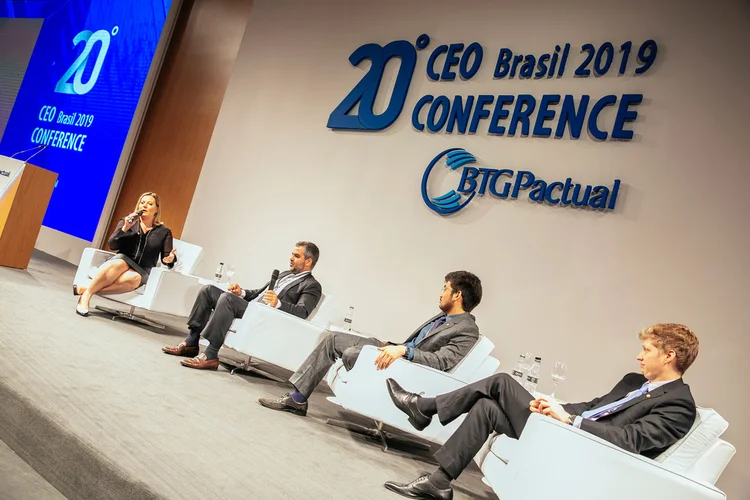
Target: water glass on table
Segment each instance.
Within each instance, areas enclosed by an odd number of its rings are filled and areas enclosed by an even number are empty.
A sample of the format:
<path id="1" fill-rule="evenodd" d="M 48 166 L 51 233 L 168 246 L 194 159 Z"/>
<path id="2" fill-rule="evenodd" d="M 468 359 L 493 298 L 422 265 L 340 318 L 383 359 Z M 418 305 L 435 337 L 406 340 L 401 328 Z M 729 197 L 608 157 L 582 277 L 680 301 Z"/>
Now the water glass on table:
<path id="1" fill-rule="evenodd" d="M 567 376 L 567 367 L 565 363 L 560 361 L 556 361 L 553 367 L 551 375 L 553 380 L 554 386 L 551 396 L 554 399 L 559 384 L 565 380 Z"/>
<path id="2" fill-rule="evenodd" d="M 232 278 L 235 273 L 235 266 L 233 265 L 228 265 L 225 270 L 225 274 L 227 277 L 227 283 L 232 283 Z"/>

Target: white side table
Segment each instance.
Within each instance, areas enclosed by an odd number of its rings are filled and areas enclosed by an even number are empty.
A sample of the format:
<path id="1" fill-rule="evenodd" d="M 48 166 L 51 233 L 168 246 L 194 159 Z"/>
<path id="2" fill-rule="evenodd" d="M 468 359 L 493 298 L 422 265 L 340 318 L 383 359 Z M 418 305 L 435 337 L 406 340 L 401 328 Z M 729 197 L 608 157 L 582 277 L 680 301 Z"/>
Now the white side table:
<path id="1" fill-rule="evenodd" d="M 222 290 L 223 291 L 228 291 L 228 289 L 229 283 L 218 283 L 215 281 L 210 279 L 202 278 L 198 278 L 199 283 L 202 285 L 211 285 Z"/>

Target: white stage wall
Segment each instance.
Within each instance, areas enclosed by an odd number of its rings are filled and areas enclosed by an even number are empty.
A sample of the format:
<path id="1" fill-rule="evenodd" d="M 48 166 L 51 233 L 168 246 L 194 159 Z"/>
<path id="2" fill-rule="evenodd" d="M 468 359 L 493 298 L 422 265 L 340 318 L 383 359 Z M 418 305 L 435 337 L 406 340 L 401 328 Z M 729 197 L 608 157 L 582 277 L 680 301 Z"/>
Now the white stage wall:
<path id="1" fill-rule="evenodd" d="M 750 238 L 747 231 L 749 150 L 746 137 L 750 80 L 745 62 L 750 8 L 747 2 L 622 2 L 380 1 L 256 1 L 182 237 L 206 248 L 203 273 L 209 275 L 220 260 L 237 265 L 236 282 L 260 287 L 274 267 L 283 268 L 296 239 L 310 239 L 321 246 L 321 259 L 315 272 L 327 293 L 335 294 L 341 307 L 356 306 L 355 328 L 394 340 L 404 339 L 419 322 L 434 313 L 445 272 L 458 269 L 474 271 L 484 282 L 484 300 L 475 311 L 482 332 L 495 342 L 502 370 L 510 370 L 519 352 L 529 350 L 544 357 L 542 390 L 551 389 L 550 366 L 558 359 L 569 363 L 569 377 L 558 393 L 567 400 L 589 399 L 606 391 L 627 371 L 637 371 L 638 330 L 657 321 L 689 324 L 701 340 L 700 356 L 686 377 L 700 405 L 714 407 L 733 424 L 725 436 L 739 451 L 718 485 L 733 498 L 747 498 L 750 487 L 741 474 L 750 464 L 750 439 L 742 429 L 748 409 L 743 370 L 750 349 L 748 301 Z M 631 141 L 594 141 L 585 131 L 580 139 L 492 136 L 484 119 L 474 135 L 421 132 L 412 129 L 411 112 L 422 95 L 532 94 L 539 100 L 543 94 L 602 95 L 643 94 Z M 426 166 L 439 152 L 452 147 L 465 148 L 476 156 L 481 167 L 530 171 L 549 182 L 571 177 L 580 183 L 611 185 L 615 178 L 623 181 L 615 211 L 603 212 L 479 196 L 450 218 L 432 213 L 421 199 L 420 184 Z M 332 131 L 326 127 L 329 115 L 364 75 L 368 62 L 354 69 L 347 58 L 359 45 L 404 40 L 413 43 L 422 32 L 432 37 L 428 48 L 419 52 L 404 110 L 392 126 L 380 132 Z M 608 75 L 574 79 L 582 45 L 632 41 L 635 49 L 648 38 L 658 41 L 656 64 L 642 76 L 632 77 L 634 54 L 626 76 L 616 76 L 619 53 Z M 566 71 L 560 79 L 492 79 L 499 48 L 539 55 L 567 42 L 572 46 Z M 479 72 L 468 81 L 432 82 L 424 74 L 429 55 L 439 44 L 481 43 L 485 56 Z M 617 108 L 609 107 L 600 116 L 600 128 L 611 130 Z M 387 65 L 382 89 L 392 88 L 397 60 Z M 383 111 L 390 93 L 380 90 L 375 111 Z"/>

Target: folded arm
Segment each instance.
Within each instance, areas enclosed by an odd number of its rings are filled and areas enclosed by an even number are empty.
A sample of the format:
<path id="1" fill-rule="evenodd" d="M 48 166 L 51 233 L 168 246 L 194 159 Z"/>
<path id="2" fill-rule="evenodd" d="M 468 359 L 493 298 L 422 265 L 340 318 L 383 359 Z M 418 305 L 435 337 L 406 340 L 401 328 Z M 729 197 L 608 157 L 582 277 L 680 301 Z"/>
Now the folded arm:
<path id="1" fill-rule="evenodd" d="M 280 301 L 278 308 L 285 312 L 296 316 L 305 320 L 310 315 L 317 305 L 322 295 L 322 286 L 316 281 L 312 281 L 310 284 L 300 291 L 300 295 L 295 303 Z"/>
<path id="2" fill-rule="evenodd" d="M 130 231 L 130 227 L 127 231 L 123 231 L 123 227 L 125 223 L 125 219 L 121 219 L 118 223 L 114 231 L 108 241 L 109 248 L 115 251 L 119 250 L 123 241 L 133 237 L 137 237 L 137 233 Z"/>
<path id="3" fill-rule="evenodd" d="M 670 401 L 655 406 L 649 414 L 631 424 L 623 426 L 617 426 L 609 422 L 584 419 L 580 428 L 633 453 L 643 454 L 649 451 L 667 448 L 686 435 L 694 422 L 696 414 L 695 406 L 688 401 Z"/>

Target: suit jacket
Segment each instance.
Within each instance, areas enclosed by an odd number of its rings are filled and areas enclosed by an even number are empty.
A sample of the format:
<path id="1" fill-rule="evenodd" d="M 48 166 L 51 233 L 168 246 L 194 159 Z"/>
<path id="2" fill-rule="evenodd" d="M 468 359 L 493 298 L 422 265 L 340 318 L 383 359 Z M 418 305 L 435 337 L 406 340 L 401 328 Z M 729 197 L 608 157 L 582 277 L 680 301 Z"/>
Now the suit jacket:
<path id="1" fill-rule="evenodd" d="M 474 316 L 466 312 L 451 319 L 425 336 L 415 347 L 412 362 L 428 366 L 441 371 L 447 371 L 453 368 L 459 361 L 465 357 L 477 341 L 479 336 L 479 330 L 475 322 Z M 418 336 L 422 329 L 428 324 L 434 321 L 444 313 L 439 313 L 418 328 L 404 341 L 409 342 Z"/>
<path id="2" fill-rule="evenodd" d="M 657 388 L 628 402 L 610 414 L 595 421 L 584 419 L 581 424 L 581 429 L 598 436 L 628 451 L 651 458 L 655 458 L 677 441 L 686 435 L 694 423 L 697 411 L 696 406 L 688 385 L 679 379 Z M 588 402 L 562 405 L 566 412 L 579 415 L 584 411 L 595 409 L 623 398 L 630 392 L 641 387 L 647 380 L 641 373 L 629 373 L 606 395 Z"/>
<path id="3" fill-rule="evenodd" d="M 279 300 L 281 304 L 279 308 L 283 311 L 301 318 L 305 319 L 310 315 L 317 305 L 322 295 L 322 288 L 320 284 L 311 273 L 283 289 L 278 295 Z M 270 281 L 262 287 L 252 290 L 244 290 L 244 297 L 248 302 L 254 300 L 270 285 Z M 286 271 L 279 274 L 278 280 L 289 274 L 292 271 Z"/>

